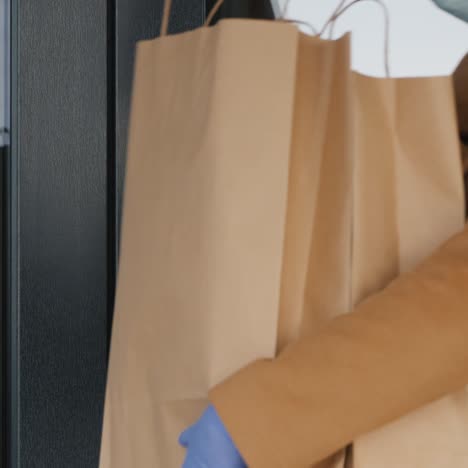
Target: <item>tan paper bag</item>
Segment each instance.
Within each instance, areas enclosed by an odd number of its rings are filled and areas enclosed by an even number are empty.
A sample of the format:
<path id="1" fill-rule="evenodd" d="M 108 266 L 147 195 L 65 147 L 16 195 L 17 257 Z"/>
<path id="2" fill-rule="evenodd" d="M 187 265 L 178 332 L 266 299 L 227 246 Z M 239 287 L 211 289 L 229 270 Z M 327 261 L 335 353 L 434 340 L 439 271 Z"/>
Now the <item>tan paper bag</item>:
<path id="1" fill-rule="evenodd" d="M 381 289 L 401 273 L 411 270 L 441 244 L 464 227 L 464 194 L 461 162 L 451 77 L 396 79 L 378 79 L 352 73 L 348 82 L 346 69 L 339 79 L 350 84 L 350 90 L 344 95 L 333 94 L 333 102 L 346 100 L 348 117 L 332 124 L 337 139 L 348 134 L 345 154 L 338 159 L 343 166 L 337 166 L 321 175 L 321 187 L 326 201 L 317 203 L 316 221 L 308 227 L 306 215 L 296 219 L 296 227 L 287 229 L 284 262 L 295 267 L 283 270 L 283 290 L 288 300 L 283 301 L 279 337 L 287 334 L 286 343 L 303 334 L 310 335 L 344 308 L 348 311 L 365 298 Z M 346 466 L 357 468 L 407 468 L 451 466 L 468 466 L 468 392 L 464 391 L 436 403 L 370 435 L 360 438 L 346 455 Z M 307 275 L 298 274 L 305 283 L 298 281 L 297 269 L 304 250 L 297 256 L 300 235 L 311 240 Z M 336 188 L 349 184 L 348 169 L 352 164 L 352 196 L 339 207 L 332 199 L 347 192 Z M 343 236 L 335 236 L 340 232 L 348 232 L 345 223 L 351 219 L 349 263 L 339 241 L 349 241 Z M 317 467 L 343 467 L 343 452 L 321 463 Z M 305 53 L 298 59 L 298 67 L 304 82 L 310 60 Z M 288 207 L 288 219 L 292 219 L 302 205 L 290 195 Z M 306 124 L 298 108 L 306 103 L 296 102 L 296 133 Z M 336 268 L 333 260 L 352 267 L 348 276 Z M 298 190 L 298 178 L 291 179 L 290 194 Z M 343 215 L 341 225 L 336 219 L 334 207 Z M 308 154 L 314 145 L 310 144 L 302 150 Z M 314 43 L 314 38 L 302 38 L 302 42 Z M 347 215 L 351 204 L 352 218 Z M 301 309 L 295 304 L 302 300 Z M 311 74 L 308 79 L 317 79 Z"/>
<path id="2" fill-rule="evenodd" d="M 212 27 L 138 44 L 127 171 L 121 256 L 107 392 L 100 468 L 181 466 L 184 452 L 177 444 L 178 433 L 202 414 L 209 389 L 246 364 L 260 357 L 270 357 L 303 333 L 314 331 L 398 274 L 404 263 L 414 261 L 457 226 L 460 182 L 451 149 L 447 161 L 434 151 L 424 178 L 410 171 L 421 166 L 424 155 L 418 151 L 404 185 L 388 168 L 409 168 L 394 161 L 399 142 L 413 142 L 389 116 L 402 104 L 394 83 L 373 81 L 367 94 L 365 79 L 350 73 L 348 37 L 332 43 L 303 35 L 292 25 L 269 22 L 229 20 Z M 394 202 L 404 200 L 413 181 L 421 182 L 412 213 L 418 208 L 420 198 L 428 189 L 438 201 L 437 216 L 443 206 L 450 206 L 449 223 L 442 230 L 424 231 L 424 241 L 400 224 L 408 221 Z M 428 125 L 429 133 L 452 141 L 453 123 L 444 83 L 426 103 L 431 107 L 440 95 L 447 119 Z M 344 452 L 331 457 L 326 466 L 343 466 Z M 405 233 L 405 249 L 400 249 L 400 231 Z M 405 146 L 401 156 L 413 155 L 411 147 Z M 425 217 L 430 228 L 438 221 Z M 388 149 L 381 141 L 393 142 Z M 368 443 L 363 452 L 372 453 Z M 369 251 L 362 249 L 369 240 Z"/>
<path id="3" fill-rule="evenodd" d="M 314 257 L 327 287 L 318 296 L 328 317 L 349 311 L 350 289 L 351 167 L 346 148 L 351 144 L 351 132 L 338 130 L 349 126 L 349 94 L 351 87 L 348 38 L 332 43 L 304 36 L 294 25 L 262 21 L 227 20 L 214 27 L 140 43 L 137 50 L 126 184 L 121 253 L 101 453 L 100 468 L 164 468 L 181 466 L 185 451 L 177 445 L 178 434 L 199 416 L 207 404 L 208 389 L 256 358 L 271 357 L 298 333 L 304 307 L 303 294 L 311 261 Z M 321 233 L 311 249 L 312 230 Z"/>
<path id="4" fill-rule="evenodd" d="M 353 246 L 353 302 L 357 303 L 371 293 L 383 287 L 398 274 L 411 270 L 441 244 L 464 227 L 464 195 L 462 169 L 454 103 L 452 77 L 382 80 L 355 75 L 356 109 L 356 163 L 354 175 Z M 439 401 L 356 441 L 353 452 L 354 468 L 417 468 L 468 467 L 468 390 Z"/>
<path id="5" fill-rule="evenodd" d="M 310 255 L 309 274 L 303 295 L 306 299 L 302 317 L 297 320 L 296 335 L 307 334 L 274 360 L 258 360 L 210 391 L 210 396 L 250 465 L 259 468 L 303 468 L 319 461 L 341 446 L 357 438 L 353 451 L 349 451 L 345 466 L 362 468 L 381 467 L 465 466 L 468 460 L 466 451 L 467 393 L 463 391 L 409 415 L 405 413 L 459 385 L 441 383 L 437 391 L 436 376 L 441 374 L 441 363 L 457 353 L 441 354 L 432 378 L 428 372 L 432 357 L 415 363 L 415 357 L 429 351 L 428 336 L 437 336 L 433 328 L 444 321 L 431 303 L 424 306 L 423 293 L 435 298 L 454 289 L 442 279 L 463 276 L 463 268 L 453 259 L 453 271 L 434 268 L 426 282 L 423 275 L 406 275 L 406 287 L 394 287 L 357 308 L 358 317 L 335 321 L 323 333 L 315 334 L 330 317 L 323 317 L 319 294 L 325 288 L 340 296 L 342 283 L 322 278 L 323 262 L 317 261 L 333 254 L 333 245 L 319 257 Z M 348 100 L 348 119 L 334 129 L 338 138 L 349 134 L 346 160 L 353 161 L 351 254 L 350 303 L 354 304 L 388 284 L 399 273 L 410 269 L 444 240 L 462 228 L 464 215 L 461 161 L 457 134 L 451 78 L 380 80 L 353 74 L 349 93 L 335 97 Z M 442 343 L 447 343 L 447 330 L 452 330 L 455 348 L 458 336 L 453 331 L 454 312 L 463 300 L 455 294 L 453 304 L 448 303 L 446 330 L 441 330 L 441 341 L 433 343 L 440 354 Z M 328 232 L 320 229 L 320 224 L 335 213 L 326 211 L 316 218 L 311 245 L 325 245 Z M 343 457 L 341 453 L 317 465 L 323 468 L 342 466 Z M 409 361 L 401 363 L 399 374 L 395 356 L 402 356 L 406 346 Z M 364 436 L 384 423 L 405 416 L 402 420 Z M 403 304 L 403 310 L 394 310 L 395 320 L 388 315 L 392 304 Z M 425 309 L 428 315 L 427 327 L 419 321 Z M 408 349 L 409 335 L 414 336 L 415 351 Z M 412 283 L 418 287 L 413 298 L 407 289 Z M 415 311 L 405 318 L 408 311 L 408 304 L 415 304 Z M 415 328 L 415 322 L 421 325 L 421 336 Z M 401 397 L 407 387 L 408 399 Z M 401 333 L 405 323 L 409 333 Z"/>
<path id="6" fill-rule="evenodd" d="M 465 210 L 462 168 L 451 77 L 392 79 L 377 79 L 353 73 L 350 110 L 352 117 L 352 148 L 348 148 L 349 159 L 353 161 L 352 242 L 351 257 L 351 304 L 356 305 L 371 294 L 381 289 L 401 273 L 410 271 L 441 244 L 464 227 L 465 221 Z M 346 466 L 357 468 L 417 468 L 468 467 L 468 389 L 411 414 L 388 426 L 358 439 L 346 456 Z M 311 317 L 316 328 L 317 313 L 324 309 L 317 300 L 305 309 L 302 327 L 307 319 Z M 331 468 L 343 466 L 342 453 L 316 466 Z M 309 293 L 318 284 L 319 289 L 335 284 L 330 277 L 324 286 L 320 273 L 308 287 Z M 303 328 L 301 332 L 310 333 L 311 329 Z M 319 237 L 318 243 L 324 246 L 324 240 Z M 324 212 L 318 223 L 327 216 Z"/>

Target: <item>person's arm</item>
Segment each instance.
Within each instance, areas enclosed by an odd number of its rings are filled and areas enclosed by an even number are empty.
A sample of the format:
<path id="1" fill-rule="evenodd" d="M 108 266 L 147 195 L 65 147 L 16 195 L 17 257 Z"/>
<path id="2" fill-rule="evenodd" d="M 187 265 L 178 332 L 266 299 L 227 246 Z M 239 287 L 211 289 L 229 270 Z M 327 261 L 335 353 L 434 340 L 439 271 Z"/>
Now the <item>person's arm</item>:
<path id="1" fill-rule="evenodd" d="M 334 320 L 319 334 L 313 337 L 304 337 L 288 348 L 276 359 L 255 362 L 212 390 L 210 398 L 233 440 L 249 466 L 257 468 L 305 468 L 331 454 L 356 438 L 468 384 L 468 227 L 416 270 L 397 279 L 388 288 L 365 301 L 351 314 Z"/>

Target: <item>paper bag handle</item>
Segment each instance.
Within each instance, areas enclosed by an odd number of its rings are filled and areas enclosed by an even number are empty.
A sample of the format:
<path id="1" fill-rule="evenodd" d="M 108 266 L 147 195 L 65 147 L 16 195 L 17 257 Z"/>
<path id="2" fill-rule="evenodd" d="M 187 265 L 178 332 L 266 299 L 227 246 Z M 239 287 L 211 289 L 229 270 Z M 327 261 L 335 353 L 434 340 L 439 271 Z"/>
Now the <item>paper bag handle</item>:
<path id="1" fill-rule="evenodd" d="M 164 9 L 161 27 L 160 35 L 165 37 L 168 33 L 168 29 L 171 9 L 172 0 L 165 0 L 164 5 Z M 310 23 L 305 21 L 297 20 L 289 20 L 285 18 L 289 4 L 289 0 L 287 2 L 282 14 L 278 20 L 280 22 L 299 24 L 306 26 L 310 28 L 313 34 L 318 34 L 318 32 L 314 26 Z M 218 12 L 220 8 L 224 3 L 224 0 L 217 0 L 206 19 L 204 26 L 205 27 L 209 26 Z"/>
<path id="2" fill-rule="evenodd" d="M 166 36 L 168 32 L 169 21 L 172 4 L 172 0 L 165 0 L 164 4 L 162 20 L 160 32 L 161 37 L 162 36 Z"/>
<path id="3" fill-rule="evenodd" d="M 345 6 L 346 0 L 342 0 L 337 7 L 330 18 L 326 23 L 320 32 L 321 37 L 330 25 L 330 36 L 333 36 L 333 29 L 337 20 L 349 9 L 355 5 L 364 1 L 371 1 L 380 5 L 384 14 L 385 24 L 384 52 L 385 68 L 385 73 L 387 78 L 390 77 L 390 66 L 389 62 L 390 52 L 390 17 L 388 9 L 383 0 L 354 0 Z"/>
<path id="4" fill-rule="evenodd" d="M 166 36 L 168 33 L 168 29 L 170 17 L 172 6 L 172 0 L 165 0 L 160 34 L 162 36 Z M 224 0 L 217 0 L 217 1 L 211 10 L 203 26 L 206 27 L 210 25 L 214 17 L 224 2 Z"/>

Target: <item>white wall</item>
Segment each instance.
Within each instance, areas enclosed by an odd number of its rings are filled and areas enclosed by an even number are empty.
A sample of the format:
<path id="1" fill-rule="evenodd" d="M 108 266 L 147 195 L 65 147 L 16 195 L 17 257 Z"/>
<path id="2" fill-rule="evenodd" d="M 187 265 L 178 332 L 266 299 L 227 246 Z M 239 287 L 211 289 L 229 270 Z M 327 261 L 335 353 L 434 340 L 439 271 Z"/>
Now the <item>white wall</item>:
<path id="1" fill-rule="evenodd" d="M 384 0 L 390 12 L 391 30 L 390 35 L 391 75 L 396 76 L 417 76 L 450 74 L 464 55 L 468 52 L 468 24 L 454 18 L 435 7 L 431 0 Z M 336 35 L 340 35 L 346 31 L 353 31 L 353 67 L 363 73 L 380 76 L 384 75 L 383 60 L 383 17 L 380 7 L 372 2 L 366 1 L 350 10 L 337 22 Z M 338 0 L 290 0 L 288 17 L 310 22 L 320 29 L 338 3 Z M 273 0 L 280 8 L 284 7 L 286 0 Z"/>

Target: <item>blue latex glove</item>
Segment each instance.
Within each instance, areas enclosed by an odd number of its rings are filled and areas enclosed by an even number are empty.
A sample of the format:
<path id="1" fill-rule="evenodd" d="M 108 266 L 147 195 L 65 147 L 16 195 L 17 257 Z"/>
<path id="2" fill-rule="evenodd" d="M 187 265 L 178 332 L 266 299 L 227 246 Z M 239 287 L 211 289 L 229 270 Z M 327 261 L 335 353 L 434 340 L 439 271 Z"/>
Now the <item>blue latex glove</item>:
<path id="1" fill-rule="evenodd" d="M 455 16 L 465 21 L 468 21 L 468 0 L 433 0 L 436 5 L 442 9 Z"/>
<path id="2" fill-rule="evenodd" d="M 209 406 L 197 423 L 189 428 L 181 434 L 179 441 L 181 445 L 187 449 L 187 453 L 185 461 L 182 468 L 247 468 L 247 467 L 213 406 Z"/>

